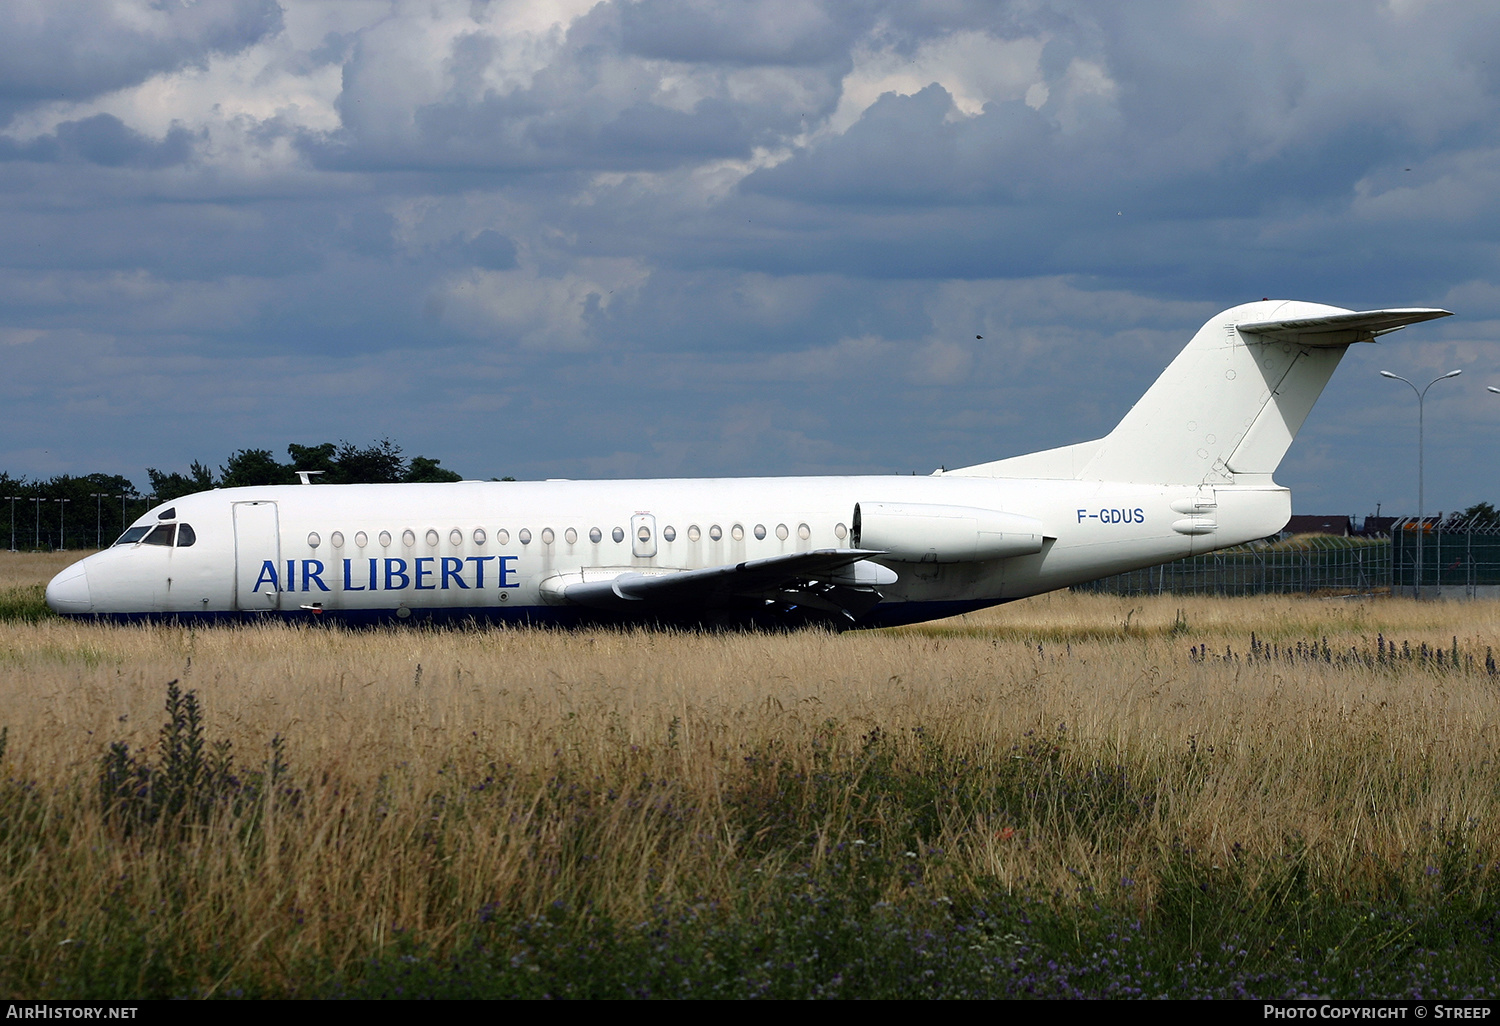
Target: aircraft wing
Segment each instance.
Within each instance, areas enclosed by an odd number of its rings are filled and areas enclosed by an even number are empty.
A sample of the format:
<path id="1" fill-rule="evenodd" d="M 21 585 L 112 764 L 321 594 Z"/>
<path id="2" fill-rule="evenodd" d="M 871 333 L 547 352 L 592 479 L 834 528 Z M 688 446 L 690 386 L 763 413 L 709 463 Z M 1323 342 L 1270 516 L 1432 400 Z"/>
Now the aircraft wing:
<path id="1" fill-rule="evenodd" d="M 1318 317 L 1287 320 L 1241 323 L 1235 326 L 1241 334 L 1261 336 L 1265 339 L 1321 347 L 1342 346 L 1364 341 L 1373 341 L 1376 337 L 1411 324 L 1452 315 L 1449 311 L 1427 308 L 1405 308 L 1345 313 Z"/>
<path id="2" fill-rule="evenodd" d="M 647 618 L 679 619 L 722 610 L 752 608 L 765 605 L 803 606 L 855 620 L 881 600 L 877 586 L 896 582 L 896 573 L 866 560 L 882 552 L 862 549 L 823 549 L 746 561 L 701 569 L 657 574 L 626 571 L 604 579 L 589 580 L 586 575 L 569 575 L 549 583 L 548 592 L 566 602 L 601 609 L 629 612 Z"/>

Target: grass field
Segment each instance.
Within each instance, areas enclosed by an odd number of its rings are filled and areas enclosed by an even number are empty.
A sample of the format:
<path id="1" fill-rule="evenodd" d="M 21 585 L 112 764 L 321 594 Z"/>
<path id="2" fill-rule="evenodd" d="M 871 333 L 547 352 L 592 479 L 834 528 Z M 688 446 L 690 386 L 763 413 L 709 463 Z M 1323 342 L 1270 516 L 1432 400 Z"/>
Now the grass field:
<path id="1" fill-rule="evenodd" d="M 77 555 L 0 555 L 0 918 L 0 992 L 8 996 L 1094 996 L 1497 995 L 1494 942 L 1500 930 L 1499 605 L 1380 600 L 1120 598 L 1059 593 L 936 624 L 891 631 L 778 635 L 497 630 L 109 627 L 57 620 L 38 607 L 41 583 Z"/>

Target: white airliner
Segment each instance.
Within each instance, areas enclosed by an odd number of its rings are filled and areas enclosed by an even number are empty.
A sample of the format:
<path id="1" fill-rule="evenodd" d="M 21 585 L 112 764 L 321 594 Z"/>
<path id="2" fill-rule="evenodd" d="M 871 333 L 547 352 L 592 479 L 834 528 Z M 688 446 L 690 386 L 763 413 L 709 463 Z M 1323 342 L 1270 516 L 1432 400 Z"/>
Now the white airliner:
<path id="1" fill-rule="evenodd" d="M 836 627 L 882 627 L 944 617 L 1273 535 L 1291 516 L 1290 493 L 1271 477 L 1348 346 L 1447 313 L 1437 309 L 1348 310 L 1303 302 L 1263 301 L 1229 309 L 1207 323 L 1110 434 L 1100 439 L 922 477 L 832 477 L 237 487 L 188 495 L 149 511 L 112 546 L 65 569 L 46 588 L 47 603 L 58 613 L 116 619 L 159 617 L 192 619 L 315 618 L 357 623 L 482 620 L 539 623 L 827 624 Z"/>

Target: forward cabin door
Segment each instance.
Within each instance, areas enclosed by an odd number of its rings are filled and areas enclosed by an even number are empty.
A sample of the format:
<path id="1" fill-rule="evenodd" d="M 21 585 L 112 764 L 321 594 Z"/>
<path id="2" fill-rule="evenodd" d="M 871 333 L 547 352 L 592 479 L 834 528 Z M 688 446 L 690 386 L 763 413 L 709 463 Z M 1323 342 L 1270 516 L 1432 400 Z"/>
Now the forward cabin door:
<path id="1" fill-rule="evenodd" d="M 236 608 L 243 611 L 274 611 L 280 609 L 281 585 L 279 574 L 284 572 L 280 559 L 278 511 L 276 503 L 271 501 L 235 502 L 233 508 L 235 539 L 235 586 Z"/>

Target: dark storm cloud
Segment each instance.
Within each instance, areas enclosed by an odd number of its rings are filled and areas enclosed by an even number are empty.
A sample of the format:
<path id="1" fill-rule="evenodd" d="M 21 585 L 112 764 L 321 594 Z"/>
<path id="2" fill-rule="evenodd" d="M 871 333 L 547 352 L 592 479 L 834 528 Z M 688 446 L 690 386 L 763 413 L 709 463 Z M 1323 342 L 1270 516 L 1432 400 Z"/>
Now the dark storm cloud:
<path id="1" fill-rule="evenodd" d="M 141 82 L 148 76 L 199 61 L 213 52 L 235 52 L 279 30 L 282 12 L 275 0 L 199 0 L 193 3 L 92 0 L 11 0 L 0 6 L 0 101 L 18 102 L 51 99 L 83 99 Z"/>
<path id="2" fill-rule="evenodd" d="M 979 117 L 952 119 L 955 111 L 951 95 L 936 83 L 909 97 L 887 92 L 844 134 L 801 154 L 784 164 L 752 174 L 743 185 L 744 191 L 821 204 L 920 206 L 1026 201 L 1075 192 L 1071 186 L 1080 175 L 1066 170 L 1083 156 L 1078 145 L 1059 139 L 1056 126 L 1042 114 L 1014 101 L 989 105 Z M 1057 181 L 1053 172 L 1062 172 L 1064 181 Z"/>
<path id="3" fill-rule="evenodd" d="M 42 162 L 79 161 L 110 167 L 162 168 L 185 163 L 191 158 L 195 139 L 201 139 L 205 133 L 193 133 L 180 126 L 173 126 L 162 141 L 154 140 L 130 128 L 113 115 L 99 114 L 88 118 L 60 123 L 53 134 L 22 144 L 0 137 L 0 161 L 19 160 Z"/>
<path id="4" fill-rule="evenodd" d="M 721 67 L 712 52 L 697 55 L 686 74 L 701 73 L 708 93 L 685 105 L 655 97 L 662 73 L 631 58 L 630 34 L 638 45 L 657 34 L 641 27 L 640 20 L 665 17 L 653 8 L 602 4 L 574 24 L 554 59 L 525 84 L 498 91 L 485 76 L 508 57 L 498 38 L 477 32 L 460 35 L 451 45 L 445 65 L 451 84 L 430 102 L 413 102 L 390 86 L 404 74 L 399 50 L 386 40 L 360 40 L 344 67 L 344 90 L 338 102 L 344 127 L 326 137 L 303 134 L 299 143 L 319 166 L 344 169 L 418 168 L 483 170 L 496 173 L 590 170 L 663 170 L 695 160 L 746 157 L 756 145 L 772 144 L 806 126 L 808 117 L 824 116 L 837 100 L 837 83 L 848 60 L 786 72 L 807 102 L 792 109 L 781 94 L 742 89 L 732 96 L 721 81 L 737 62 Z M 710 52 L 717 38 L 744 47 L 744 60 L 758 64 L 804 63 L 777 56 L 776 41 L 800 50 L 803 29 L 833 32 L 829 20 L 812 8 L 807 18 L 748 39 L 737 30 L 743 15 L 733 14 L 703 41 Z M 771 48 L 752 62 L 752 52 Z M 827 40 L 813 48 L 827 51 Z"/>
<path id="5" fill-rule="evenodd" d="M 1497 92 L 1476 37 L 1500 44 L 1500 22 L 1487 12 L 1451 29 L 1466 45 L 1447 55 L 1427 24 L 1368 7 L 1320 8 L 1301 19 L 1266 18 L 1250 8 L 1211 19 L 1191 7 L 1097 14 L 1103 25 L 1059 24 L 1039 63 L 1051 96 L 1034 108 L 1016 100 L 990 102 L 976 116 L 961 116 L 943 86 L 879 98 L 852 127 L 744 180 L 740 192 L 819 212 L 846 205 L 836 237 L 813 218 L 798 259 L 854 274 L 990 276 L 1078 272 L 1153 290 L 1201 295 L 1335 287 L 1350 276 L 1372 275 L 1377 283 L 1424 290 L 1480 254 L 1457 242 L 1494 223 L 1494 203 L 1453 224 L 1447 217 L 1393 228 L 1362 197 L 1404 175 L 1432 176 L 1425 164 L 1458 150 L 1495 147 L 1500 127 L 1490 115 Z M 1071 102 L 1068 79 L 1087 60 L 1110 78 L 1110 86 Z M 1441 62 L 1452 74 L 1431 75 Z"/>
<path id="6" fill-rule="evenodd" d="M 420 148 L 399 158 L 401 164 L 442 168 L 472 168 L 493 171 L 571 171 L 587 169 L 652 170 L 677 166 L 685 160 L 748 155 L 756 133 L 731 105 L 709 98 L 685 112 L 649 103 L 630 104 L 602 121 L 581 107 L 549 107 L 530 94 L 510 97 L 490 97 L 478 103 L 446 103 L 421 109 L 415 117 Z M 376 167 L 392 158 L 369 153 L 358 139 L 346 150 L 315 150 L 330 167 Z"/>
<path id="7" fill-rule="evenodd" d="M 474 266 L 492 270 L 507 270 L 517 266 L 517 250 L 514 241 L 492 229 L 485 229 L 461 244 L 461 254 Z"/>
<path id="8" fill-rule="evenodd" d="M 711 62 L 746 65 L 772 65 L 847 64 L 850 45 L 869 27 L 876 5 L 853 3 L 823 5 L 789 0 L 766 0 L 729 4 L 714 3 L 703 0 L 646 0 L 620 9 L 620 36 L 623 50 L 643 56 L 690 63 Z"/>
<path id="9" fill-rule="evenodd" d="M 118 175 L 136 175 L 134 169 L 81 165 L 47 168 L 17 162 L 0 168 L 0 267 L 71 270 L 113 269 L 147 273 L 171 280 L 198 280 L 240 276 L 271 279 L 308 274 L 341 257 L 392 261 L 392 216 L 375 200 L 351 196 L 332 199 L 262 197 L 256 202 L 223 203 L 177 196 L 122 199 L 110 191 L 119 188 Z"/>

